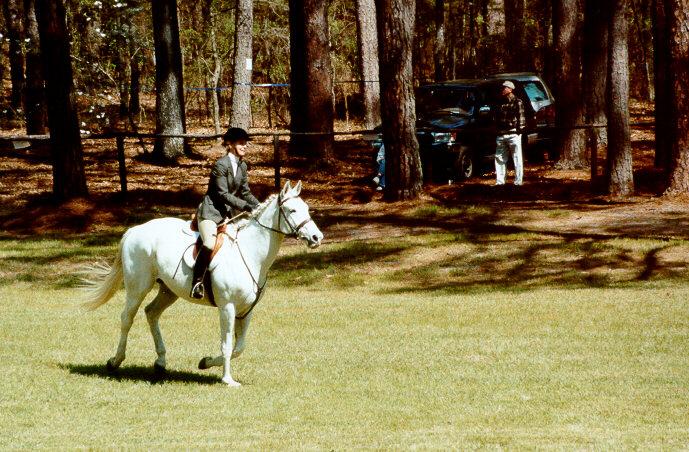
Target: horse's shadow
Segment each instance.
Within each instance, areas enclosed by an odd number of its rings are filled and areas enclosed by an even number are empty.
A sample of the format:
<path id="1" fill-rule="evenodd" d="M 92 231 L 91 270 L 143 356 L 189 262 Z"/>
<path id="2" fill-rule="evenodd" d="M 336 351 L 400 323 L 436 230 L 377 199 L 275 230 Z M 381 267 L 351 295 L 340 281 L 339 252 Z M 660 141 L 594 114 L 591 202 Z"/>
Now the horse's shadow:
<path id="1" fill-rule="evenodd" d="M 122 367 L 114 371 L 109 371 L 105 365 L 83 364 L 59 364 L 60 368 L 67 371 L 72 374 L 94 377 L 117 381 L 144 381 L 153 384 L 174 383 L 194 383 L 206 385 L 217 385 L 221 380 L 216 376 L 180 371 L 168 370 L 164 372 L 156 372 L 153 367 L 139 366 L 130 366 Z"/>

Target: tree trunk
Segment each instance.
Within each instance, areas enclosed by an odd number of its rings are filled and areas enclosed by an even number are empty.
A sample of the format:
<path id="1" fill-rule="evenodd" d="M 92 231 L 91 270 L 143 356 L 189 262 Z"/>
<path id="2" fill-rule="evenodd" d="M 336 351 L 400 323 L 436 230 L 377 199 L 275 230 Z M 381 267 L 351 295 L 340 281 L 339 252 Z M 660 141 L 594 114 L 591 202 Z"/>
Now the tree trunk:
<path id="1" fill-rule="evenodd" d="M 47 108 L 45 98 L 44 83 L 41 65 L 40 40 L 35 9 L 35 0 L 24 0 L 25 33 L 29 42 L 27 46 L 26 65 L 26 82 L 25 105 L 26 131 L 28 135 L 39 135 L 47 133 Z"/>
<path id="2" fill-rule="evenodd" d="M 510 66 L 506 68 L 509 71 L 518 71 L 533 70 L 533 64 L 529 64 L 530 59 L 526 54 L 525 17 L 524 4 L 524 0 L 504 0 L 505 27 L 505 41 L 510 47 L 507 64 Z"/>
<path id="3" fill-rule="evenodd" d="M 371 129 L 381 124 L 380 110 L 380 90 L 378 56 L 378 45 L 375 0 L 357 0 L 357 16 L 359 61 L 360 71 L 362 79 L 361 88 L 364 104 L 364 128 Z"/>
<path id="4" fill-rule="evenodd" d="M 553 45 L 551 32 L 553 15 L 552 10 L 552 2 L 549 0 L 535 0 L 535 7 L 538 12 L 536 17 L 537 23 L 536 27 L 538 31 L 537 32 L 538 51 L 536 59 L 541 61 L 535 66 L 541 68 L 543 78 L 546 80 L 555 81 L 554 68 L 556 65 L 555 59 L 552 54 L 553 52 Z"/>
<path id="5" fill-rule="evenodd" d="M 23 99 L 25 86 L 24 71 L 24 56 L 22 48 L 22 19 L 19 7 L 18 0 L 3 0 L 3 12 L 7 29 L 7 39 L 9 39 L 9 52 L 10 74 L 12 86 L 11 97 L 11 106 L 13 115 L 20 112 L 23 106 Z"/>
<path id="6" fill-rule="evenodd" d="M 669 67 L 670 59 L 668 18 L 665 11 L 665 0 L 653 0 L 653 9 L 654 59 L 655 111 L 655 158 L 654 163 L 656 167 L 669 170 L 672 158 L 671 140 L 669 138 L 672 132 L 670 127 L 671 117 L 669 108 L 672 104 L 670 89 L 671 85 Z"/>
<path id="7" fill-rule="evenodd" d="M 446 52 L 445 37 L 446 33 L 445 18 L 445 0 L 435 0 L 435 36 L 434 57 L 435 81 L 442 81 L 446 79 L 446 68 L 445 70 Z"/>
<path id="8" fill-rule="evenodd" d="M 329 49 L 329 32 L 326 0 L 289 0 L 290 26 L 290 59 L 291 63 L 290 82 L 290 102 L 291 124 L 291 133 L 317 132 L 325 135 L 293 135 L 290 140 L 290 153 L 307 157 L 320 167 L 332 166 L 334 160 L 333 151 L 334 110 L 333 99 L 333 80 Z"/>
<path id="9" fill-rule="evenodd" d="M 458 43 L 458 35 L 463 33 L 465 25 L 464 20 L 465 15 L 464 8 L 460 9 L 459 1 L 448 0 L 448 23 L 454 26 L 448 27 L 447 38 L 447 50 L 446 76 L 450 79 L 456 79 L 457 69 L 458 65 L 463 63 L 463 48 L 459 48 Z M 459 42 L 465 42 L 463 40 Z"/>
<path id="10" fill-rule="evenodd" d="M 553 31 L 555 51 L 554 56 L 558 62 L 555 66 L 555 97 L 557 101 L 557 111 L 558 141 L 556 145 L 559 149 L 560 153 L 559 167 L 563 169 L 581 169 L 588 165 L 585 143 L 585 131 L 572 128 L 583 122 L 583 113 L 582 90 L 580 74 L 580 56 L 581 52 L 579 38 L 581 34 L 579 16 L 580 9 L 579 0 L 556 0 L 553 5 Z"/>
<path id="11" fill-rule="evenodd" d="M 666 9 L 668 21 L 670 62 L 669 66 L 670 78 L 670 96 L 673 100 L 673 105 L 669 105 L 672 115 L 670 123 L 670 135 L 672 154 L 672 163 L 667 194 L 689 194 L 689 97 L 686 90 L 686 85 L 689 78 L 689 27 L 689 0 L 666 0 Z"/>
<path id="12" fill-rule="evenodd" d="M 653 98 L 652 80 L 650 75 L 649 58 L 649 52 L 650 42 L 652 39 L 648 31 L 647 20 L 648 16 L 647 1 L 638 2 L 635 0 L 630 0 L 631 11 L 632 13 L 635 32 L 634 41 L 638 51 L 634 52 L 630 65 L 636 68 L 636 84 L 638 84 L 637 95 L 642 99 L 650 102 Z"/>
<path id="13" fill-rule="evenodd" d="M 141 75 L 140 62 L 138 56 L 134 56 L 130 62 L 130 82 L 129 103 L 129 107 L 128 109 L 131 116 L 139 113 L 141 108 L 140 105 L 140 79 Z"/>
<path id="14" fill-rule="evenodd" d="M 376 0 L 380 67 L 381 93 L 381 107 L 386 159 L 386 177 L 385 198 L 389 200 L 403 200 L 417 197 L 422 189 L 422 172 L 415 126 L 415 105 L 412 64 L 415 0 Z"/>
<path id="15" fill-rule="evenodd" d="M 620 196 L 628 196 L 633 194 L 634 190 L 628 102 L 629 98 L 628 37 L 628 27 L 625 15 L 627 6 L 627 0 L 611 0 L 609 4 L 610 14 L 608 38 L 609 42 L 607 89 L 608 142 L 607 169 L 608 191 L 611 195 Z"/>
<path id="16" fill-rule="evenodd" d="M 70 57 L 70 38 L 66 25 L 64 4 L 62 0 L 36 0 L 36 14 L 41 45 L 41 55 L 46 85 L 46 95 L 48 107 L 48 119 L 53 161 L 53 192 L 58 201 L 88 195 L 81 143 L 78 117 L 73 89 L 72 67 Z"/>
<path id="17" fill-rule="evenodd" d="M 585 0 L 584 36 L 583 41 L 583 94 L 585 109 L 585 122 L 591 124 L 606 124 L 606 88 L 608 45 L 608 20 L 605 9 L 599 0 Z M 594 134 L 599 148 L 607 146 L 607 129 L 603 127 L 589 129 L 589 133 Z"/>
<path id="18" fill-rule="evenodd" d="M 152 4 L 153 33 L 155 50 L 156 68 L 155 82 L 156 88 L 156 134 L 185 134 L 184 96 L 183 89 L 183 74 L 176 0 L 155 0 Z M 156 138 L 154 148 L 154 155 L 158 160 L 169 163 L 173 162 L 184 153 L 184 138 Z"/>
<path id="19" fill-rule="evenodd" d="M 236 0 L 235 31 L 235 38 L 234 45 L 235 49 L 233 85 L 231 107 L 230 126 L 248 129 L 252 124 L 251 112 L 252 51 L 253 13 L 253 0 Z"/>
<path id="20" fill-rule="evenodd" d="M 222 71 L 222 64 L 221 59 L 217 45 L 216 26 L 217 26 L 215 13 L 211 11 L 210 14 L 210 39 L 214 65 L 213 72 L 211 75 L 211 87 L 213 88 L 211 92 L 212 116 L 215 133 L 220 134 L 221 132 L 220 113 L 220 103 L 218 87 Z M 241 125 L 234 125 L 237 127 L 248 128 L 248 125 L 245 127 Z M 235 64 L 235 78 L 237 74 Z M 249 116 L 249 125 L 250 123 L 251 117 Z M 234 102 L 233 104 L 233 113 L 234 111 Z M 238 87 L 235 84 L 235 89 Z M 249 115 L 250 115 L 250 107 L 249 109 Z M 233 102 L 235 99 L 233 96 Z"/>

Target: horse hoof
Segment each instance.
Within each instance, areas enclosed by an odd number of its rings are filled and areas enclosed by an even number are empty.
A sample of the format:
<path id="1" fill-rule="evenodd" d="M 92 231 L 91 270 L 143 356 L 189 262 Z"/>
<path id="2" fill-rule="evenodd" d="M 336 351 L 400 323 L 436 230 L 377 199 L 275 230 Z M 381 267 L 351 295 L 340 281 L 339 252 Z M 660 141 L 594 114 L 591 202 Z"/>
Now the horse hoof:
<path id="1" fill-rule="evenodd" d="M 112 359 L 109 359 L 106 364 L 106 369 L 108 373 L 113 373 L 117 370 L 118 366 L 115 366 Z"/>
<path id="2" fill-rule="evenodd" d="M 211 366 L 209 361 L 213 358 L 207 357 L 205 357 L 201 359 L 198 365 L 198 368 L 202 370 L 209 369 Z"/>
<path id="3" fill-rule="evenodd" d="M 153 370 L 154 368 L 154 373 L 156 376 L 160 376 L 165 374 L 166 372 L 166 368 L 163 366 L 157 363 L 154 363 Z"/>
<path id="4" fill-rule="evenodd" d="M 222 381 L 224 383 L 228 386 L 237 388 L 241 386 L 242 385 L 238 382 L 232 379 L 231 378 L 227 380 L 223 378 Z"/>

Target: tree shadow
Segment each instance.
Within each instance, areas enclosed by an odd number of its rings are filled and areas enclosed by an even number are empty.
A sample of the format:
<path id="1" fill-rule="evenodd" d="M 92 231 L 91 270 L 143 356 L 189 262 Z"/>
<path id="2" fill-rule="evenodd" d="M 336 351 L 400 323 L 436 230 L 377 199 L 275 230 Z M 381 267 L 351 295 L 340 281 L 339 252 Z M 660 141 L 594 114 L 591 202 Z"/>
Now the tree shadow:
<path id="1" fill-rule="evenodd" d="M 59 368 L 67 371 L 71 374 L 117 381 L 120 382 L 148 382 L 152 384 L 177 383 L 193 383 L 205 385 L 213 385 L 217 384 L 221 381 L 217 376 L 201 374 L 183 371 L 168 370 L 163 373 L 159 373 L 155 372 L 153 367 L 137 366 L 128 366 L 122 367 L 113 372 L 109 372 L 105 365 L 81 364 L 60 364 Z"/>

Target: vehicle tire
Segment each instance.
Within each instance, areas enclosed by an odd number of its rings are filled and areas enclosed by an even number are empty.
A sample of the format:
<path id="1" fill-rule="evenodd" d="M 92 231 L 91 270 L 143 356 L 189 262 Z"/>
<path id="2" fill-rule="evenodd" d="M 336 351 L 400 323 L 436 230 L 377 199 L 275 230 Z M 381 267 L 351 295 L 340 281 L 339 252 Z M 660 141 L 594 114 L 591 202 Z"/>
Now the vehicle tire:
<path id="1" fill-rule="evenodd" d="M 454 161 L 453 170 L 458 180 L 466 180 L 476 175 L 476 168 L 474 160 L 469 148 L 464 146 L 459 149 L 459 150 Z"/>

